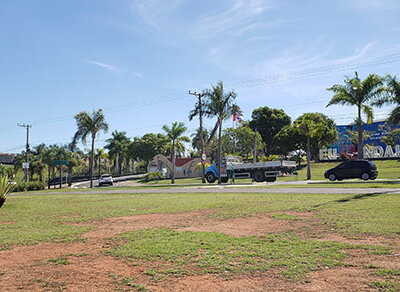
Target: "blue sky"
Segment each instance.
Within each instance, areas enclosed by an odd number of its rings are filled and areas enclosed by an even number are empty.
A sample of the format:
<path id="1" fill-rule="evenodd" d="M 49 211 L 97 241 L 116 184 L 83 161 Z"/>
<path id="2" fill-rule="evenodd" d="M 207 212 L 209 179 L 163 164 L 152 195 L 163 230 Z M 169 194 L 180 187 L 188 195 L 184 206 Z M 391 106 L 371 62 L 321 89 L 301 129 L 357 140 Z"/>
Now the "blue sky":
<path id="1" fill-rule="evenodd" d="M 2 108 L 0 119 L 0 152 L 21 152 L 25 142 L 25 131 L 17 126 L 18 122 L 32 122 L 31 139 L 32 146 L 39 144 L 69 143 L 76 129 L 74 115 L 83 110 L 103 109 L 110 126 L 110 132 L 100 137 L 96 146 L 101 148 L 112 130 L 126 131 L 131 138 L 149 132 L 160 132 L 162 125 L 182 120 L 188 127 L 188 136 L 198 126 L 198 120 L 189 122 L 187 116 L 194 103 L 194 97 L 187 94 L 187 90 L 202 90 L 221 80 L 238 94 L 237 100 L 244 112 L 245 119 L 249 119 L 253 109 L 262 106 L 282 108 L 294 119 L 304 112 L 322 112 L 332 117 L 338 125 L 354 121 L 355 108 L 339 106 L 325 107 L 332 94 L 325 89 L 344 80 L 344 75 L 352 75 L 356 69 L 363 79 L 370 73 L 399 75 L 400 57 L 395 57 L 392 62 L 382 62 L 382 57 L 400 53 L 400 2 L 395 0 L 278 1 L 272 0 L 205 0 L 201 1 L 187 0 L 59 0 L 0 0 L 0 97 Z M 284 75 L 319 68 L 314 76 L 303 77 L 299 74 Z M 376 118 L 384 118 L 389 108 L 376 109 Z M 261 84 L 249 86 L 245 81 L 261 79 Z M 214 120 L 206 120 L 206 126 L 212 127 Z M 344 70 L 338 70 L 343 63 Z"/>

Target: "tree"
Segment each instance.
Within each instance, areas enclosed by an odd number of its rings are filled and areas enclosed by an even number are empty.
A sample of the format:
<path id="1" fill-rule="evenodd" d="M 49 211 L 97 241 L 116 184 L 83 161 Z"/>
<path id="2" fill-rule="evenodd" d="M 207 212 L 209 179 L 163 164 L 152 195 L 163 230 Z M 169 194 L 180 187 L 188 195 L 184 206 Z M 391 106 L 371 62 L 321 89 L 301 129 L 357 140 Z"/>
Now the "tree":
<path id="1" fill-rule="evenodd" d="M 362 160 L 363 156 L 362 119 L 361 115 L 363 111 L 367 118 L 367 123 L 372 123 L 373 119 L 373 110 L 369 103 L 383 95 L 387 91 L 383 86 L 383 79 L 375 74 L 371 74 L 365 79 L 361 81 L 356 71 L 355 73 L 355 77 L 351 78 L 346 76 L 344 81 L 345 85 L 340 85 L 336 84 L 326 90 L 331 91 L 335 94 L 327 105 L 327 107 L 331 105 L 338 104 L 344 105 L 357 106 L 358 113 L 356 118 L 358 137 L 358 158 Z"/>
<path id="2" fill-rule="evenodd" d="M 105 117 L 102 110 L 100 109 L 97 111 L 93 111 L 91 115 L 85 111 L 83 111 L 74 116 L 77 123 L 77 133 L 76 131 L 73 141 L 75 142 L 81 140 L 86 145 L 86 139 L 88 135 L 90 135 L 92 142 L 91 142 L 90 163 L 90 187 L 93 188 L 94 161 L 94 157 L 95 141 L 97 134 L 101 132 L 101 131 L 106 132 L 108 131 L 108 125 L 105 120 Z"/>
<path id="3" fill-rule="evenodd" d="M 120 132 L 116 130 L 112 132 L 112 137 L 106 140 L 107 144 L 106 143 L 105 148 L 109 150 L 109 154 L 112 159 L 114 159 L 115 163 L 115 172 L 121 176 L 123 160 L 124 152 L 125 151 L 127 151 L 129 144 L 129 139 L 126 135 L 126 132 L 120 131 L 122 132 Z"/>
<path id="4" fill-rule="evenodd" d="M 184 132 L 185 132 L 187 128 L 185 127 L 184 123 L 180 122 L 181 123 L 175 122 L 174 122 L 170 128 L 166 125 L 165 125 L 161 128 L 166 132 L 166 136 L 170 139 L 172 145 L 171 146 L 171 154 L 172 170 L 172 174 L 171 183 L 174 184 L 175 180 L 175 157 L 176 145 L 178 145 L 183 142 L 190 142 L 189 138 L 185 136 L 182 136 Z"/>
<path id="5" fill-rule="evenodd" d="M 281 154 L 286 156 L 290 152 L 295 151 L 300 154 L 301 149 L 306 149 L 306 137 L 300 133 L 300 131 L 292 125 L 286 125 L 275 135 L 274 140 L 274 144 L 273 146 L 277 154 Z M 301 154 L 297 157 L 299 158 L 298 162 L 300 166 Z"/>
<path id="6" fill-rule="evenodd" d="M 95 154 L 95 160 L 97 161 L 98 173 L 99 178 L 101 175 L 101 161 L 107 159 L 108 157 L 108 153 L 106 153 L 104 149 L 100 148 L 97 148 Z"/>
<path id="7" fill-rule="evenodd" d="M 246 157 L 246 160 L 250 155 L 254 155 L 254 138 L 255 132 L 246 125 L 243 125 L 237 128 L 231 128 L 225 129 L 222 138 L 222 145 L 225 153 L 230 154 L 236 154 L 240 156 Z M 263 150 L 264 144 L 262 141 L 261 135 L 257 132 L 257 150 Z"/>
<path id="8" fill-rule="evenodd" d="M 300 134 L 304 135 L 306 139 L 307 170 L 307 180 L 311 179 L 311 169 L 310 165 L 311 155 L 311 148 L 320 149 L 321 147 L 325 147 L 337 140 L 338 134 L 333 120 L 329 118 L 325 115 L 320 113 L 305 113 L 296 119 L 294 123 L 294 127 L 299 130 Z"/>
<path id="9" fill-rule="evenodd" d="M 270 108 L 265 106 L 253 110 L 252 114 L 252 118 L 249 123 L 250 127 L 254 132 L 256 128 L 260 134 L 265 145 L 265 154 L 269 155 L 273 153 L 274 138 L 277 133 L 285 126 L 291 124 L 291 119 L 283 110 Z"/>
<path id="10" fill-rule="evenodd" d="M 222 160 L 221 143 L 221 139 L 222 127 L 223 121 L 232 115 L 232 109 L 238 107 L 234 106 L 234 102 L 237 94 L 233 91 L 226 93 L 224 92 L 223 83 L 222 81 L 219 81 L 216 86 L 213 86 L 211 90 L 206 90 L 206 95 L 208 99 L 206 106 L 207 110 L 206 115 L 209 117 L 217 117 L 217 121 L 219 130 L 218 139 L 218 155 L 217 153 L 218 173 L 219 177 L 218 180 L 218 184 L 222 183 L 221 182 L 221 164 Z"/>
<path id="11" fill-rule="evenodd" d="M 387 120 L 387 123 L 390 123 L 396 126 L 400 123 L 400 81 L 397 80 L 396 76 L 392 77 L 389 73 L 385 79 L 387 83 L 386 93 L 377 98 L 372 104 L 372 105 L 380 107 L 384 105 L 393 105 L 395 106 L 391 111 Z"/>

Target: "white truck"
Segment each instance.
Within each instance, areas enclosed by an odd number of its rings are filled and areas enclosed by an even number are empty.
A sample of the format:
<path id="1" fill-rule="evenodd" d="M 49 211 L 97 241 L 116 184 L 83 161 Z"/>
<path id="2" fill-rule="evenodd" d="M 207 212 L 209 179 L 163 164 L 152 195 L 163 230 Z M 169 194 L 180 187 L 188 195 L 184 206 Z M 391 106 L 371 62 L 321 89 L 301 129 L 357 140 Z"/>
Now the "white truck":
<path id="1" fill-rule="evenodd" d="M 296 168 L 296 162 L 292 161 L 274 161 L 250 163 L 243 163 L 240 157 L 225 157 L 222 162 L 221 167 L 221 182 L 227 182 L 230 177 L 234 177 L 235 179 L 250 178 L 257 182 L 264 182 L 262 181 L 275 182 L 277 177 L 292 173 Z M 206 169 L 206 178 L 209 183 L 215 182 L 218 178 L 218 164 L 213 164 Z"/>

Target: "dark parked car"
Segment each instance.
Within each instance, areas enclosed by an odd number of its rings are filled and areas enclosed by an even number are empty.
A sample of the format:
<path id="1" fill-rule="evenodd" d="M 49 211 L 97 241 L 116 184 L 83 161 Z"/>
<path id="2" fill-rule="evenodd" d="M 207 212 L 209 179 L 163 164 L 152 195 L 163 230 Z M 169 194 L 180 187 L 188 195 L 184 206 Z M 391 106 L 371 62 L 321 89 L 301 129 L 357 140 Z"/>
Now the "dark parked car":
<path id="1" fill-rule="evenodd" d="M 344 162 L 333 168 L 326 171 L 324 175 L 326 179 L 327 178 L 332 181 L 353 178 L 360 178 L 364 180 L 368 180 L 369 179 L 373 180 L 377 178 L 378 172 L 376 166 L 372 161 L 364 160 L 355 160 L 353 161 L 348 161 Z"/>

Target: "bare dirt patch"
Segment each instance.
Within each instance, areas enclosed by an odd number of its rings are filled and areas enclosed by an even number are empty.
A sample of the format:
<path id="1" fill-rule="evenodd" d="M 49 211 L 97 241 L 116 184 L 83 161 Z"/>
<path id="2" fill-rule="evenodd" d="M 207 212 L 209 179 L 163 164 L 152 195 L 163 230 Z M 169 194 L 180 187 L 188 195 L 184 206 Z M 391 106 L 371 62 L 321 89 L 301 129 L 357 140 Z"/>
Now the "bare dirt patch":
<path id="1" fill-rule="evenodd" d="M 349 268 L 330 269 L 309 273 L 307 282 L 290 281 L 275 271 L 260 274 L 244 275 L 228 279 L 212 275 L 177 277 L 169 277 L 164 280 L 153 277 L 145 272 L 158 263 L 129 262 L 117 259 L 103 253 L 114 244 L 112 239 L 124 232 L 148 228 L 165 227 L 181 230 L 221 232 L 233 236 L 261 235 L 271 233 L 279 233 L 292 230 L 306 237 L 308 233 L 303 230 L 313 229 L 313 237 L 316 229 L 323 240 L 346 241 L 350 240 L 350 243 L 369 243 L 395 246 L 399 239 L 389 239 L 382 237 L 355 239 L 348 239 L 332 232 L 327 233 L 324 226 L 316 228 L 318 222 L 311 213 L 283 212 L 300 218 L 296 221 L 274 219 L 268 214 L 259 214 L 251 217 L 220 220 L 210 218 L 211 211 L 198 211 L 174 214 L 149 214 L 107 219 L 84 223 L 94 228 L 81 236 L 87 241 L 64 243 L 42 243 L 31 246 L 20 246 L 4 251 L 0 251 L 0 291 L 114 291 L 118 289 L 136 290 L 139 284 L 155 291 L 281 291 L 362 291 L 374 290 L 368 284 L 379 278 L 364 266 L 374 265 L 384 268 L 393 268 L 400 269 L 400 257 L 389 257 L 381 255 L 370 255 L 363 251 L 354 250 L 348 252 L 349 256 L 345 261 L 355 265 Z M 60 257 L 67 260 L 67 264 L 58 264 L 49 260 Z"/>

